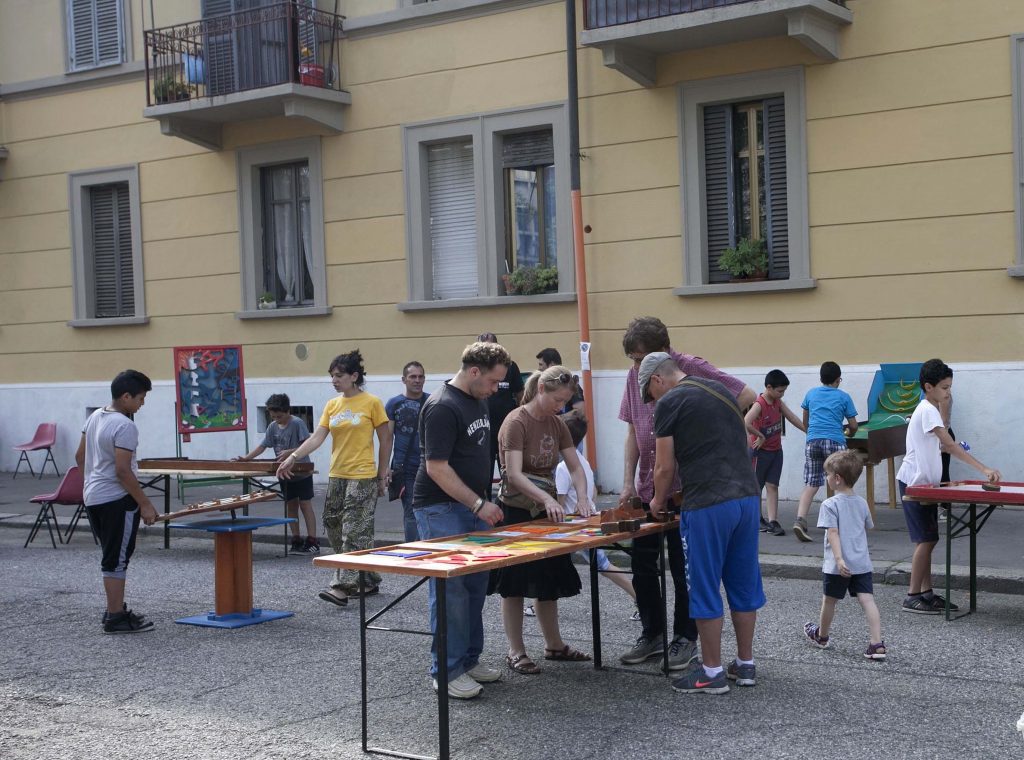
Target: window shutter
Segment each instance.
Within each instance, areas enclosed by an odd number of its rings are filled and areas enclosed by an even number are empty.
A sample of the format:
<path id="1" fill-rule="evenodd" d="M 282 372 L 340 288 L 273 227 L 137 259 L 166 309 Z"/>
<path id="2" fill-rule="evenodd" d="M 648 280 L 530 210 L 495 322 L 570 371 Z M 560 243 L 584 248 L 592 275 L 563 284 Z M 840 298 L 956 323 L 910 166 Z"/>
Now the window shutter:
<path id="1" fill-rule="evenodd" d="M 443 299 L 475 297 L 479 295 L 476 213 L 472 140 L 466 140 L 427 147 L 428 195 L 433 288 L 433 299 Z"/>
<path id="2" fill-rule="evenodd" d="M 69 0 L 69 45 L 72 69 L 76 70 L 111 63 L 117 63 L 123 60 L 120 0 Z"/>
<path id="3" fill-rule="evenodd" d="M 221 95 L 236 91 L 234 36 L 230 31 L 207 32 L 204 24 L 204 39 L 205 67 L 207 79 L 207 94 L 212 95 Z M 232 0 L 202 0 L 201 11 L 204 20 L 232 13 L 234 9 Z"/>
<path id="4" fill-rule="evenodd" d="M 127 182 L 90 187 L 90 196 L 92 239 L 92 264 L 95 319 L 134 315 L 134 279 L 132 253 L 129 192 Z"/>
<path id="5" fill-rule="evenodd" d="M 554 157 L 552 133 L 550 130 L 534 132 L 509 134 L 503 136 L 502 147 L 502 154 L 503 168 L 523 168 L 550 165 L 554 164 Z"/>
<path id="6" fill-rule="evenodd" d="M 708 283 L 727 282 L 731 275 L 718 268 L 718 260 L 723 250 L 735 244 L 735 220 L 731 210 L 734 191 L 733 163 L 730 158 L 732 154 L 732 108 L 727 105 L 703 107 L 704 173 L 706 207 L 707 277 Z"/>
<path id="7" fill-rule="evenodd" d="M 786 162 L 786 132 L 784 99 L 780 97 L 766 100 L 764 104 L 764 124 L 765 168 L 765 185 L 767 209 L 767 241 L 769 252 L 769 279 L 788 279 L 790 274 L 789 255 Z"/>

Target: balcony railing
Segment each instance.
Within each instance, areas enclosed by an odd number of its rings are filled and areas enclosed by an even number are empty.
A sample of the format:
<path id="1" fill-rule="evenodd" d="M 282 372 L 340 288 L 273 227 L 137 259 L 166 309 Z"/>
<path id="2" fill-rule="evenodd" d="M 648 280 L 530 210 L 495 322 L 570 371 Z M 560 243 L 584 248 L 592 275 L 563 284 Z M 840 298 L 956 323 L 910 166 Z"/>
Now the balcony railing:
<path id="1" fill-rule="evenodd" d="M 585 29 L 596 29 L 674 15 L 760 1 L 761 0 L 585 0 Z M 828 0 L 835 4 L 845 8 L 845 0 Z"/>
<path id="2" fill-rule="evenodd" d="M 318 10 L 297 0 L 283 0 L 275 4 L 187 23 L 145 31 L 147 100 L 149 106 L 186 101 L 191 99 L 226 95 L 289 83 L 340 91 L 339 60 L 339 41 L 343 35 L 342 16 Z"/>

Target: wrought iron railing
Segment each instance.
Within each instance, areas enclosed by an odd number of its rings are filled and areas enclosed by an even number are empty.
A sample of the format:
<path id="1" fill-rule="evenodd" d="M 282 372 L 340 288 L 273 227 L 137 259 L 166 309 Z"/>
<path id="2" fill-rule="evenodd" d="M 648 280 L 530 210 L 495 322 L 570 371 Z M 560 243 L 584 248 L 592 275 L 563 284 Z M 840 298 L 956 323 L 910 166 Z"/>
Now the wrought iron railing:
<path id="1" fill-rule="evenodd" d="M 286 83 L 292 83 L 335 90 L 340 90 L 339 61 L 339 42 L 343 35 L 342 16 L 318 10 L 299 0 L 283 0 L 268 6 L 145 31 L 147 106 L 205 97 L 219 96 Z"/>
<path id="2" fill-rule="evenodd" d="M 754 2 L 759 0 L 584 0 L 585 8 L 585 29 L 600 28 L 685 13 Z M 845 7 L 845 0 L 829 0 L 835 4 Z"/>

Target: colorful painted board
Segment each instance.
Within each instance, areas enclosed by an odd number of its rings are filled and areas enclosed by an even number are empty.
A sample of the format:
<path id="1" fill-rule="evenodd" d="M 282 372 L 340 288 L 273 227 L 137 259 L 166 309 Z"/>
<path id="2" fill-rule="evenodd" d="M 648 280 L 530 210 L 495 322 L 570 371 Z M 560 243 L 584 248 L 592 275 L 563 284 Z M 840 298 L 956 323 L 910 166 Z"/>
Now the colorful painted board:
<path id="1" fill-rule="evenodd" d="M 183 434 L 237 430 L 245 430 L 247 426 L 241 345 L 224 345 L 226 346 L 178 347 L 173 349 L 178 412 L 178 433 Z"/>

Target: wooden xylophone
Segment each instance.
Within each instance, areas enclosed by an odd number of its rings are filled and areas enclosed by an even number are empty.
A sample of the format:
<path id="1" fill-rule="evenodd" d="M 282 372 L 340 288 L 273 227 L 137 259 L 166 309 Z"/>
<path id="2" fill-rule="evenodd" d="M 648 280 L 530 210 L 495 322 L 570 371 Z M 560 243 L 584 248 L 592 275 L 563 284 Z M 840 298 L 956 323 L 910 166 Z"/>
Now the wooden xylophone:
<path id="1" fill-rule="evenodd" d="M 221 498 L 189 505 L 183 509 L 175 512 L 158 515 L 157 521 L 168 521 L 184 517 L 211 512 L 232 510 L 246 506 L 250 504 L 278 498 L 278 494 L 267 490 L 262 490 L 253 493 Z"/>

